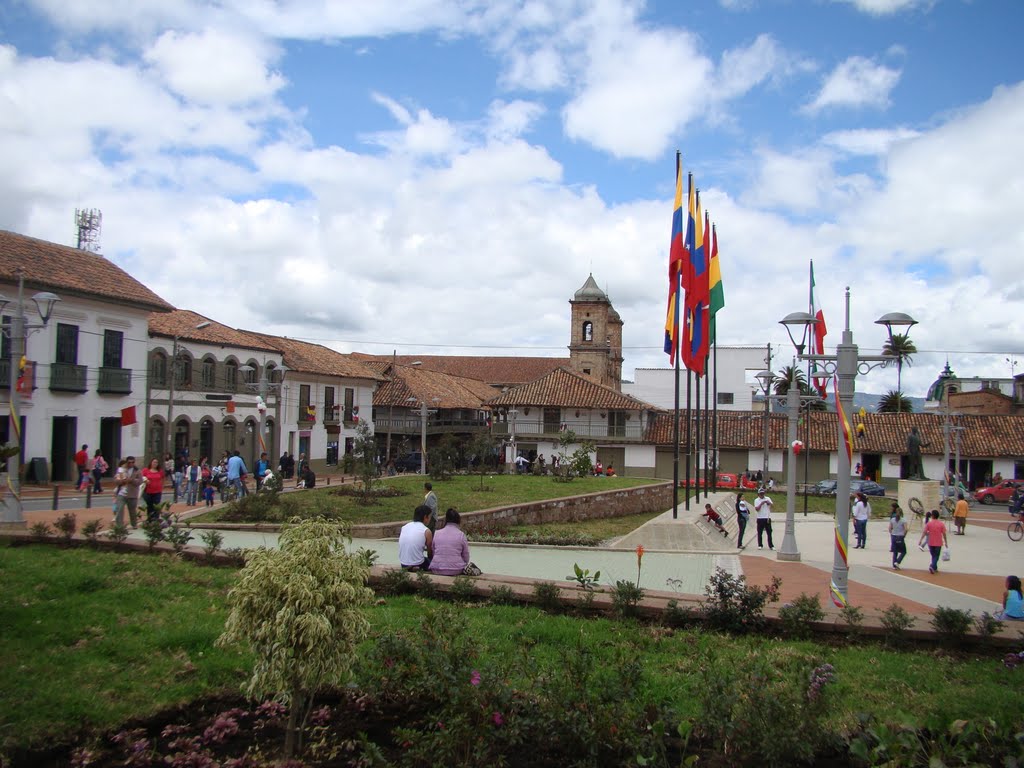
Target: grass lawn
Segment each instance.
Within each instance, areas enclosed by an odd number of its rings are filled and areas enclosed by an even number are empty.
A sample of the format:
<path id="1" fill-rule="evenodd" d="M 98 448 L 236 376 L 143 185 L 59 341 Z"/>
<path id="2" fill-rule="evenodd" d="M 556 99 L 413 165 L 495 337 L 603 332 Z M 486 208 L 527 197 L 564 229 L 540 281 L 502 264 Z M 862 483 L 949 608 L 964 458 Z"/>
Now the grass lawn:
<path id="1" fill-rule="evenodd" d="M 108 728 L 213 691 L 237 688 L 246 677 L 251 662 L 240 653 L 213 647 L 226 617 L 225 596 L 237 573 L 183 562 L 173 558 L 34 546 L 0 548 L 0 576 L 7 592 L 0 613 L 0 743 L 7 747 L 64 740 L 81 728 Z M 533 670 L 563 664 L 565 652 L 582 644 L 606 666 L 624 657 L 642 659 L 644 696 L 673 704 L 682 715 L 697 715 L 698 666 L 704 649 L 736 665 L 768 650 L 815 656 L 836 666 L 840 727 L 853 724 L 856 712 L 872 712 L 883 718 L 899 718 L 903 712 L 922 722 L 927 715 L 943 719 L 992 717 L 1003 723 L 1021 710 L 1024 669 L 1006 670 L 998 658 L 956 657 L 933 651 L 898 652 L 873 645 L 838 647 L 757 637 L 740 638 L 611 620 L 547 615 L 535 607 L 472 605 L 463 608 L 479 650 L 481 670 L 498 669 L 510 654 L 528 654 Z M 369 611 L 374 633 L 380 635 L 415 627 L 434 603 L 412 596 L 384 600 Z M 374 677 L 363 663 L 362 674 Z"/>
<path id="2" fill-rule="evenodd" d="M 466 512 L 512 504 L 578 495 L 611 489 L 632 487 L 660 482 L 651 478 L 601 477 L 576 478 L 568 483 L 556 482 L 549 476 L 515 475 L 496 475 L 483 477 L 459 475 L 447 481 L 432 481 L 441 513 L 451 507 Z M 401 492 L 400 496 L 380 498 L 373 506 L 362 505 L 357 497 L 337 494 L 339 486 L 321 487 L 308 491 L 281 494 L 282 503 L 296 503 L 306 513 L 325 509 L 353 524 L 401 521 L 411 519 L 413 509 L 421 503 L 424 495 L 423 484 L 430 479 L 419 475 L 405 475 L 378 480 L 373 486 L 391 487 Z M 230 518 L 230 504 L 191 520 L 198 523 L 225 521 Z"/>

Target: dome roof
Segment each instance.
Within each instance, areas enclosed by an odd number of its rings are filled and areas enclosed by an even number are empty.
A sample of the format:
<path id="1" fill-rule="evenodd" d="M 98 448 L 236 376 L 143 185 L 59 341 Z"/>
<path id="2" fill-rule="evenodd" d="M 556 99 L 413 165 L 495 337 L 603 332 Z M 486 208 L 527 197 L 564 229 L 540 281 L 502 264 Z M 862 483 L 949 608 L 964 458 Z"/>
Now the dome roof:
<path id="1" fill-rule="evenodd" d="M 607 295 L 601 290 L 594 279 L 591 273 L 582 287 L 575 292 L 574 297 L 574 301 L 598 301 L 609 302 Z"/>
<path id="2" fill-rule="evenodd" d="M 949 381 L 956 378 L 947 361 L 943 370 L 936 381 L 929 387 L 926 397 L 926 401 L 936 401 L 940 402 L 944 401 Z"/>

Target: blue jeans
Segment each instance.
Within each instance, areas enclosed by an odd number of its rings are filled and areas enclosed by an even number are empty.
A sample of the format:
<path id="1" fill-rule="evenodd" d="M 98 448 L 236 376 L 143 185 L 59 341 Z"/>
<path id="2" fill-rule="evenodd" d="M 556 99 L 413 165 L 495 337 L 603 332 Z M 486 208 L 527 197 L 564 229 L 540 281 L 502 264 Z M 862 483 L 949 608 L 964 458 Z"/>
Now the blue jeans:
<path id="1" fill-rule="evenodd" d="M 189 480 L 187 486 L 186 503 L 189 505 L 195 505 L 197 502 L 197 498 L 199 486 L 199 481 L 193 481 Z"/>
<path id="2" fill-rule="evenodd" d="M 854 530 L 857 541 L 857 546 L 862 547 L 866 544 L 866 535 L 867 521 L 854 519 Z"/>
<path id="3" fill-rule="evenodd" d="M 938 565 L 942 550 L 942 545 L 933 546 L 935 545 L 929 545 L 929 548 L 931 556 L 931 570 L 938 572 Z"/>
<path id="4" fill-rule="evenodd" d="M 247 495 L 247 490 L 245 485 L 240 477 L 229 480 L 229 484 L 235 487 L 238 493 L 238 497 L 241 497 Z"/>

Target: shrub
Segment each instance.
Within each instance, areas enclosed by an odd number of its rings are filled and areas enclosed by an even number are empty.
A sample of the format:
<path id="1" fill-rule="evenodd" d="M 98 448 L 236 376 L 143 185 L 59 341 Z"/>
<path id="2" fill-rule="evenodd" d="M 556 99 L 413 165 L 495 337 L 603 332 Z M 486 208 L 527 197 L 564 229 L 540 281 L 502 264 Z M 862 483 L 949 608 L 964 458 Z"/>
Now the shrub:
<path id="1" fill-rule="evenodd" d="M 120 545 L 128 538 L 130 531 L 127 525 L 123 524 L 114 523 L 108 531 L 107 535 L 116 545 Z"/>
<path id="2" fill-rule="evenodd" d="M 375 565 L 379 558 L 379 554 L 376 550 L 360 547 L 355 554 L 355 555 L 365 567 L 369 568 Z"/>
<path id="3" fill-rule="evenodd" d="M 102 521 L 98 519 L 93 519 L 82 525 L 82 533 L 92 546 L 96 546 L 98 541 L 98 536 L 103 527 Z"/>
<path id="4" fill-rule="evenodd" d="M 176 553 L 180 555 L 184 550 L 188 543 L 193 538 L 190 527 L 179 525 L 179 516 L 175 515 L 172 522 L 169 526 L 165 527 L 163 532 L 165 540 L 169 542 Z"/>
<path id="5" fill-rule="evenodd" d="M 476 579 L 472 577 L 464 575 L 459 575 L 454 578 L 450 591 L 452 598 L 458 602 L 471 602 L 476 598 L 475 589 Z"/>
<path id="6" fill-rule="evenodd" d="M 914 619 L 907 611 L 897 604 L 893 603 L 883 611 L 880 617 L 880 622 L 883 628 L 886 642 L 891 645 L 898 645 L 905 641 L 907 632 L 914 625 Z"/>
<path id="7" fill-rule="evenodd" d="M 711 628 L 731 632 L 744 633 L 762 630 L 765 626 L 764 608 L 766 604 L 777 601 L 782 580 L 774 575 L 771 585 L 765 588 L 747 586 L 745 576 L 736 577 L 720 567 L 716 569 L 705 589 L 705 593 L 708 599 L 701 604 L 700 610 L 704 619 Z"/>
<path id="8" fill-rule="evenodd" d="M 644 591 L 631 581 L 623 580 L 617 580 L 611 592 L 613 610 L 621 617 L 627 617 L 636 616 L 638 602 L 644 597 Z"/>
<path id="9" fill-rule="evenodd" d="M 827 725 L 831 701 L 827 688 L 834 678 L 834 670 L 815 656 L 783 647 L 765 646 L 750 654 L 703 651 L 698 666 L 701 676 L 698 694 L 704 712 L 697 727 L 730 764 L 781 766 L 807 762 L 816 755 L 831 736 L 832 731 Z"/>
<path id="10" fill-rule="evenodd" d="M 1004 627 L 1004 623 L 991 614 L 986 611 L 981 613 L 975 621 L 975 628 L 977 632 L 981 637 L 983 641 L 987 642 Z"/>
<path id="11" fill-rule="evenodd" d="M 779 617 L 787 634 L 796 638 L 805 638 L 810 636 L 813 623 L 821 621 L 825 615 L 817 595 L 810 595 L 802 592 L 797 598 L 779 609 Z"/>
<path id="12" fill-rule="evenodd" d="M 599 582 L 600 576 L 600 571 L 596 571 L 592 576 L 589 569 L 581 569 L 575 562 L 573 565 L 574 574 L 567 576 L 567 580 L 576 581 L 582 589 L 589 591 L 593 591 Z"/>
<path id="13" fill-rule="evenodd" d="M 67 512 L 57 518 L 54 523 L 54 527 L 63 539 L 65 544 L 70 544 L 74 535 L 77 530 L 77 519 L 75 514 L 71 512 Z"/>
<path id="14" fill-rule="evenodd" d="M 436 596 L 437 592 L 437 586 L 433 579 L 428 571 L 421 570 L 416 573 L 415 586 L 415 590 L 422 596 L 426 598 L 432 598 Z"/>
<path id="15" fill-rule="evenodd" d="M 220 531 L 214 530 L 204 530 L 199 533 L 199 538 L 203 543 L 204 552 L 207 558 L 212 558 L 217 551 L 223 545 L 224 537 Z"/>
<path id="16" fill-rule="evenodd" d="M 284 751 L 288 759 L 301 747 L 302 729 L 311 710 L 315 694 L 324 686 L 341 684 L 349 675 L 358 644 L 370 633 L 364 609 L 373 599 L 373 592 L 365 587 L 367 568 L 346 552 L 347 526 L 316 518 L 287 527 L 280 536 L 278 549 L 253 549 L 236 585 L 227 596 L 231 611 L 218 645 L 242 644 L 251 650 L 257 662 L 245 690 L 250 697 L 275 696 L 288 701 L 289 712 Z"/>
<path id="17" fill-rule="evenodd" d="M 491 586 L 488 598 L 489 602 L 496 605 L 506 605 L 515 603 L 515 593 L 508 585 L 500 584 Z"/>
<path id="18" fill-rule="evenodd" d="M 398 595 L 407 594 L 416 590 L 409 572 L 400 568 L 387 570 L 381 577 L 379 583 L 378 588 L 384 595 Z"/>
<path id="19" fill-rule="evenodd" d="M 974 622 L 971 610 L 963 610 L 950 607 L 939 606 L 934 611 L 930 624 L 944 644 L 951 648 L 957 648 L 963 645 Z"/>
<path id="20" fill-rule="evenodd" d="M 840 609 L 840 618 L 845 624 L 847 629 L 846 634 L 847 641 L 853 641 L 861 632 L 864 619 L 863 609 L 848 603 Z"/>
<path id="21" fill-rule="evenodd" d="M 997 724 L 994 720 L 984 718 L 955 720 L 951 723 L 933 718 L 924 727 L 913 722 L 893 723 L 878 722 L 873 715 L 861 715 L 860 731 L 849 740 L 849 751 L 852 756 L 871 766 L 916 766 L 920 765 L 1007 766 L 1024 764 L 1024 744 L 1021 740 L 1018 726 L 1011 724 Z"/>
<path id="22" fill-rule="evenodd" d="M 533 594 L 539 606 L 546 611 L 556 611 L 560 609 L 560 597 L 561 591 L 557 585 L 551 582 L 543 581 L 539 581 L 534 584 L 533 589 Z"/>
<path id="23" fill-rule="evenodd" d="M 687 626 L 695 621 L 697 616 L 696 612 L 691 607 L 680 607 L 678 600 L 673 599 L 668 601 L 662 615 L 665 624 L 672 627 L 682 627 Z"/>
<path id="24" fill-rule="evenodd" d="M 53 530 L 49 524 L 43 521 L 39 521 L 31 525 L 29 530 L 32 537 L 37 540 L 42 540 L 50 536 L 53 532 Z"/>
<path id="25" fill-rule="evenodd" d="M 164 540 L 164 528 L 160 519 L 149 519 L 144 522 L 140 526 L 148 543 L 149 551 L 152 552 L 158 542 Z"/>

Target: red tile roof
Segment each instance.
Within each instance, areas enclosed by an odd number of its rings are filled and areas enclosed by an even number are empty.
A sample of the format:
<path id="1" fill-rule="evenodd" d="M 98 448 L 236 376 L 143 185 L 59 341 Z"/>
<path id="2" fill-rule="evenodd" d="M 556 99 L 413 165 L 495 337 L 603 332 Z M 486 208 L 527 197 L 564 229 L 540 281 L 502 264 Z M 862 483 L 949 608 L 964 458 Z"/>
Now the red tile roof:
<path id="1" fill-rule="evenodd" d="M 190 310 L 175 310 L 169 313 L 152 313 L 149 319 L 149 335 L 171 338 L 176 336 L 181 340 L 220 345 L 225 345 L 263 352 L 278 352 L 277 348 L 258 336 L 226 326 Z M 202 324 L 206 324 L 201 328 L 195 327 Z"/>
<path id="2" fill-rule="evenodd" d="M 496 389 L 483 381 L 454 376 L 416 366 L 398 365 L 393 368 L 388 364 L 389 378 L 374 393 L 373 402 L 375 407 L 388 406 L 409 408 L 425 401 L 431 407 L 450 409 L 487 410 L 484 402 L 496 394 Z"/>
<path id="3" fill-rule="evenodd" d="M 364 379 L 372 381 L 382 380 L 382 376 L 362 361 L 350 355 L 341 353 L 321 345 L 289 338 L 249 332 L 244 332 L 256 337 L 282 353 L 285 366 L 290 370 L 310 374 Z"/>
<path id="4" fill-rule="evenodd" d="M 561 367 L 532 382 L 511 389 L 489 401 L 490 406 L 523 406 L 585 408 L 600 408 L 622 410 L 658 410 L 655 406 L 624 394 L 612 388 L 597 383 L 587 377 Z"/>
<path id="5" fill-rule="evenodd" d="M 922 454 L 944 455 L 943 432 L 946 418 L 941 414 L 926 413 L 892 414 L 867 413 L 863 418 L 855 414 L 850 422 L 855 432 L 859 423 L 865 426 L 863 434 L 855 437 L 855 451 L 874 453 L 901 454 L 906 452 L 906 440 L 912 426 L 917 426 L 923 439 Z M 964 427 L 960 434 L 960 452 L 963 457 L 995 457 L 1024 458 L 1024 416 L 1007 416 L 963 415 L 951 418 L 950 425 Z M 718 411 L 719 447 L 757 449 L 763 448 L 763 412 Z M 832 412 L 811 412 L 809 421 L 810 433 L 806 443 L 811 451 L 836 451 L 838 442 L 836 414 Z M 672 445 L 672 413 L 661 412 L 649 425 L 646 439 L 660 445 Z M 769 444 L 773 450 L 783 449 L 787 444 L 787 416 L 774 413 L 770 415 Z M 804 425 L 800 425 L 799 434 L 804 440 Z M 684 424 L 686 414 L 680 414 Z"/>
<path id="6" fill-rule="evenodd" d="M 174 307 L 108 259 L 98 254 L 26 236 L 8 231 L 0 230 L 0 281 L 17 284 L 19 270 L 23 273 L 27 297 L 39 290 L 55 292 L 62 296 L 77 296 L 159 312 L 172 311 Z"/>
<path id="7" fill-rule="evenodd" d="M 495 386 L 514 386 L 535 380 L 559 367 L 569 365 L 569 358 L 526 357 L 452 356 L 415 355 L 402 355 L 394 358 L 395 362 L 401 365 L 410 365 L 415 362 L 419 362 L 421 368 L 460 377 L 480 380 Z M 392 363 L 392 356 L 353 353 L 361 359 Z"/>

